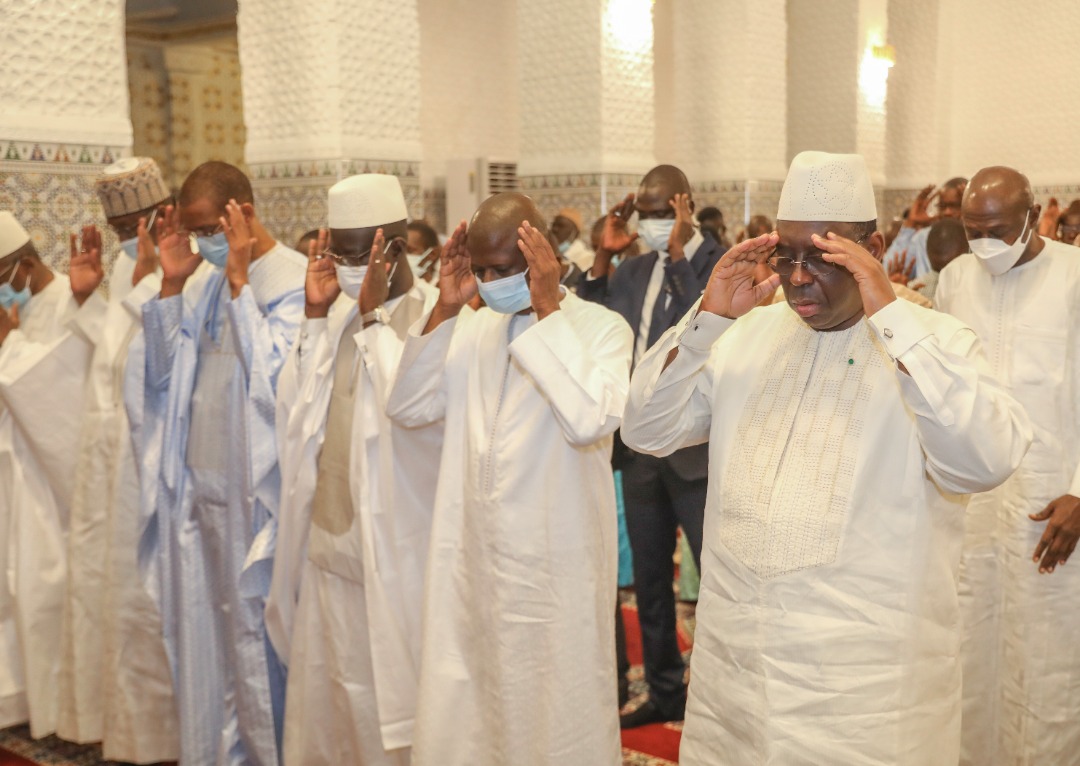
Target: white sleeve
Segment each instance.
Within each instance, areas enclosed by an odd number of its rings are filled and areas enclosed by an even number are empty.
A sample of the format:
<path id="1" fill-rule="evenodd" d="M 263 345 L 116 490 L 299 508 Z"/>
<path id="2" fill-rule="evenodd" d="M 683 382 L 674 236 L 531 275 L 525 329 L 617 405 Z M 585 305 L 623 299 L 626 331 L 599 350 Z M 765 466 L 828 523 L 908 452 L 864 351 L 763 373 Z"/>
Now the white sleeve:
<path id="1" fill-rule="evenodd" d="M 869 321 L 889 355 L 899 363 L 896 371 L 903 398 L 913 415 L 927 462 L 927 471 L 941 489 L 949 492 L 966 493 L 987 491 L 1004 482 L 1018 467 L 1033 438 L 1032 427 L 1022 407 L 992 376 L 974 331 L 963 326 L 943 332 L 937 323 L 928 321 L 921 309 L 898 299 L 874 314 Z"/>
<path id="2" fill-rule="evenodd" d="M 631 379 L 630 396 L 621 432 L 623 441 L 634 450 L 657 456 L 667 456 L 681 448 L 703 443 L 708 440 L 712 416 L 712 394 L 715 373 L 710 358 L 713 346 L 736 321 L 707 312 L 700 312 L 696 304 L 677 326 L 669 329 L 640 361 Z M 677 347 L 678 352 L 672 363 L 664 369 L 669 353 Z"/>

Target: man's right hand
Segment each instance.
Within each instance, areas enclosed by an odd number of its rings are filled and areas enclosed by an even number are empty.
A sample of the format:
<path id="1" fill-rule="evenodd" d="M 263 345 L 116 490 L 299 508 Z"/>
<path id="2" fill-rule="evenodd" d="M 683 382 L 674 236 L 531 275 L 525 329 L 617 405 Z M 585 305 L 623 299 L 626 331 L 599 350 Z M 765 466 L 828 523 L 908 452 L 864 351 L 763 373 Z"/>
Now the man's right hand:
<path id="1" fill-rule="evenodd" d="M 891 282 L 904 285 L 906 286 L 914 277 L 915 265 L 915 260 L 914 256 L 908 257 L 905 251 L 897 257 L 891 260 L 888 267 L 888 275 Z"/>
<path id="2" fill-rule="evenodd" d="M 735 319 L 747 313 L 775 291 L 780 284 L 780 276 L 774 273 L 767 279 L 754 285 L 755 265 L 764 263 L 774 250 L 780 238 L 775 231 L 737 244 L 725 252 L 712 271 L 701 302 L 700 310 Z"/>
<path id="3" fill-rule="evenodd" d="M 475 298 L 478 294 L 477 280 L 472 271 L 471 259 L 467 250 L 467 235 L 466 222 L 462 220 L 443 247 L 440 256 L 439 296 L 424 332 L 425 334 L 433 330 L 444 321 L 456 317 L 463 307 Z"/>
<path id="4" fill-rule="evenodd" d="M 932 224 L 935 219 L 929 213 L 929 206 L 932 200 L 938 196 L 939 192 L 931 183 L 920 191 L 911 205 L 907 216 L 904 222 L 904 226 L 917 229 L 923 228 Z"/>
<path id="5" fill-rule="evenodd" d="M 612 207 L 605 218 L 601 239 L 601 243 L 589 273 L 590 278 L 596 278 L 607 275 L 613 257 L 625 251 L 639 236 L 635 233 L 630 233 L 628 229 L 628 220 L 635 211 L 634 204 L 634 194 L 630 193 L 621 201 Z"/>
<path id="6" fill-rule="evenodd" d="M 180 294 L 186 281 L 195 271 L 202 261 L 201 255 L 192 252 L 188 237 L 181 233 L 178 210 L 171 205 L 166 208 L 163 218 L 159 221 L 159 240 L 160 260 L 162 271 L 162 284 L 161 297 L 166 298 Z"/>
<path id="7" fill-rule="evenodd" d="M 310 318 L 324 318 L 328 315 L 330 308 L 341 292 L 334 263 L 330 258 L 323 257 L 322 253 L 326 250 L 328 241 L 328 229 L 320 229 L 317 238 L 309 243 L 308 252 L 308 263 L 305 281 L 305 317 Z"/>
<path id="8" fill-rule="evenodd" d="M 1058 224 L 1061 213 L 1059 202 L 1055 197 L 1051 197 L 1048 202 L 1047 206 L 1043 212 L 1039 224 L 1039 235 L 1045 238 L 1056 240 L 1058 239 Z"/>

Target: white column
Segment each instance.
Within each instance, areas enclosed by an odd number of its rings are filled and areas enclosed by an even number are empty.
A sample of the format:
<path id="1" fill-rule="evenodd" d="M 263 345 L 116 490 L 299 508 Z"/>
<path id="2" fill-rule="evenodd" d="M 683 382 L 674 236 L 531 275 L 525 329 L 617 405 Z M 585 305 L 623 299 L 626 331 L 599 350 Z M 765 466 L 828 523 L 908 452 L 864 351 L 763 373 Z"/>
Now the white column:
<path id="1" fill-rule="evenodd" d="M 875 186 L 880 188 L 886 181 L 885 135 L 888 68 L 873 50 L 888 43 L 887 0 L 835 0 L 826 4 L 811 0 L 788 0 L 788 157 L 809 149 L 837 152 L 858 152 L 865 157 Z"/>
<path id="2" fill-rule="evenodd" d="M 672 163 L 684 170 L 694 186 L 698 205 L 715 204 L 723 210 L 729 226 L 759 212 L 774 217 L 781 184 L 786 172 L 787 130 L 786 2 L 782 0 L 667 0 L 673 5 L 672 50 L 674 64 L 669 83 L 673 91 L 671 112 L 657 114 L 658 131 L 662 122 L 671 138 L 670 154 Z"/>
<path id="3" fill-rule="evenodd" d="M 100 206 L 93 191 L 93 181 L 103 166 L 130 152 L 132 142 L 124 43 L 124 0 L 5 0 L 0 11 L 0 50 L 5 51 L 0 87 L 0 209 L 11 209 L 30 232 L 39 251 L 52 265 L 67 269 L 67 233 L 90 221 L 102 222 Z"/>
<path id="4" fill-rule="evenodd" d="M 635 190 L 643 172 L 654 164 L 653 101 L 653 32 L 650 0 L 521 0 L 518 5 L 518 46 L 520 57 L 521 156 L 518 171 L 523 191 L 533 196 L 548 215 L 565 206 L 576 207 L 588 222 L 628 191 Z"/>
<path id="5" fill-rule="evenodd" d="M 260 213 L 273 232 L 289 243 L 306 230 L 325 224 L 327 188 L 341 178 L 359 172 L 386 172 L 400 177 L 412 216 L 419 216 L 420 104 L 419 27 L 415 0 L 387 3 L 380 0 L 328 0 L 314 4 L 303 0 L 240 0 L 238 31 L 247 140 L 246 157 L 257 192 Z"/>

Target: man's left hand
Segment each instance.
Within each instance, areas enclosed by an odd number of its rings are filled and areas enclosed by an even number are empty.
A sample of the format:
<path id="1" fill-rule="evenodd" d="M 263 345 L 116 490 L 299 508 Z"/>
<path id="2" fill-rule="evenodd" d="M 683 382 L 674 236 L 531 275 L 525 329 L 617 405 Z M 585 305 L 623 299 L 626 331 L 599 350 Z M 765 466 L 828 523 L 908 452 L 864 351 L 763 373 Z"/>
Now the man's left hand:
<path id="1" fill-rule="evenodd" d="M 240 205 L 233 199 L 226 204 L 226 216 L 220 219 L 229 247 L 225 270 L 233 300 L 238 297 L 244 286 L 248 284 L 248 273 L 256 240 L 252 237 L 251 230 L 244 216 Z"/>
<path id="2" fill-rule="evenodd" d="M 72 293 L 78 305 L 82 306 L 102 282 L 104 277 L 104 272 L 101 260 L 101 236 L 95 225 L 82 227 L 80 248 L 79 239 L 75 234 L 70 234 L 70 255 L 69 276 Z"/>
<path id="3" fill-rule="evenodd" d="M 527 221 L 523 221 L 518 230 L 519 239 L 518 244 L 528 263 L 532 306 L 537 313 L 538 319 L 542 319 L 558 309 L 561 298 L 560 284 L 561 274 L 561 266 L 547 237 Z"/>
<path id="4" fill-rule="evenodd" d="M 362 315 L 370 313 L 385 303 L 389 296 L 389 283 L 387 267 L 387 258 L 384 252 L 385 242 L 385 236 L 381 228 L 376 231 L 369 257 L 368 266 L 361 288 L 359 299 L 359 308 Z"/>
<path id="5" fill-rule="evenodd" d="M 1034 552 L 1033 561 L 1038 562 L 1040 573 L 1052 573 L 1058 564 L 1064 565 L 1075 548 L 1080 537 L 1080 498 L 1066 494 L 1050 502 L 1041 512 L 1028 515 L 1034 521 L 1050 520 Z"/>
<path id="6" fill-rule="evenodd" d="M 684 247 L 694 235 L 693 215 L 690 204 L 690 194 L 675 194 L 669 204 L 676 211 L 676 222 L 669 237 L 668 252 L 671 261 L 677 261 L 685 258 Z"/>
<path id="7" fill-rule="evenodd" d="M 858 285 L 863 304 L 865 316 L 870 317 L 897 299 L 895 292 L 883 266 L 872 254 L 854 241 L 829 232 L 826 239 L 815 234 L 811 236 L 813 244 L 822 251 L 824 260 L 847 269 L 854 277 Z"/>

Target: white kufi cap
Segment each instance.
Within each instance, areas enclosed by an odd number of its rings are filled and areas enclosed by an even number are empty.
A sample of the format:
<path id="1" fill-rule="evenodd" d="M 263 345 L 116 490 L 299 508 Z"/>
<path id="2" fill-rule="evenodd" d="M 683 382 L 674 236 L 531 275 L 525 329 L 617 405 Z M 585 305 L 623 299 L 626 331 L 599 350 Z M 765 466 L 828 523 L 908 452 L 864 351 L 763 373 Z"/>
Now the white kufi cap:
<path id="1" fill-rule="evenodd" d="M 792 160 L 781 194 L 777 219 L 789 221 L 862 222 L 876 220 L 877 212 L 874 191 L 864 158 L 857 154 L 836 154 L 814 151 L 803 151 Z"/>
<path id="2" fill-rule="evenodd" d="M 0 258 L 4 258 L 18 250 L 30 241 L 30 237 L 27 231 L 21 226 L 12 213 L 5 211 L 0 211 Z"/>
<path id="3" fill-rule="evenodd" d="M 328 194 L 328 223 L 330 228 L 341 229 L 365 228 L 386 225 L 407 219 L 408 214 L 401 186 L 397 177 L 385 174 L 359 174 L 342 180 L 330 188 Z"/>
<path id="4" fill-rule="evenodd" d="M 143 211 L 156 206 L 169 199 L 170 193 L 158 166 L 152 158 L 132 157 L 120 160 L 104 169 L 101 176 L 95 181 L 95 188 L 107 219 Z"/>

